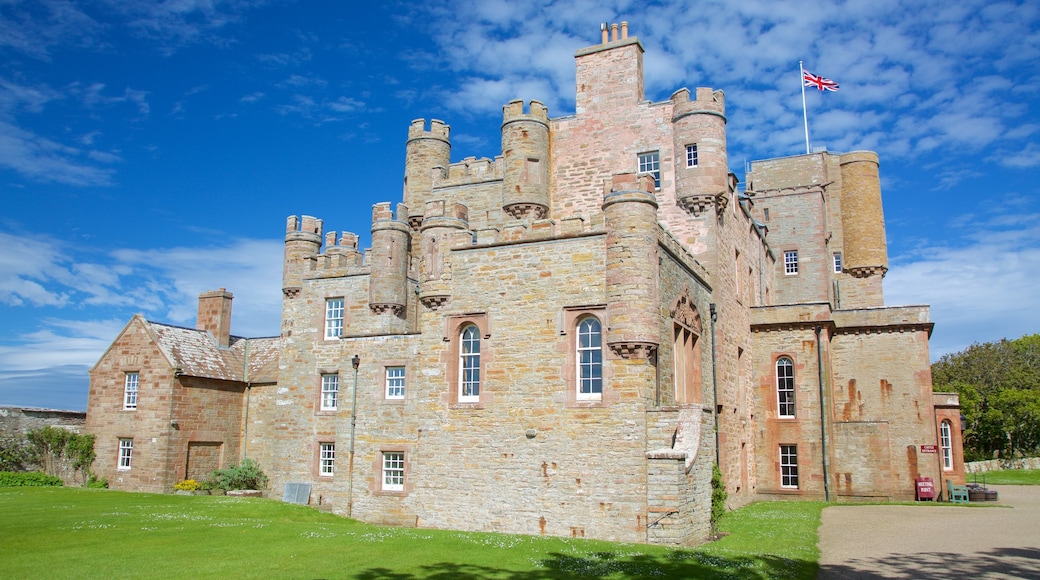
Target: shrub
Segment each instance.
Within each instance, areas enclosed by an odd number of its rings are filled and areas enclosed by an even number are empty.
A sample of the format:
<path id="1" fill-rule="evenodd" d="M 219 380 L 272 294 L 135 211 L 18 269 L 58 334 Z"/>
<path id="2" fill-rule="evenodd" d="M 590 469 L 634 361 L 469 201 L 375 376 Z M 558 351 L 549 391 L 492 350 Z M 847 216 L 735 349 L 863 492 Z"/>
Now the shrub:
<path id="1" fill-rule="evenodd" d="M 93 489 L 106 489 L 110 486 L 106 478 L 98 478 L 95 473 L 90 473 L 87 480 L 84 485 L 86 488 Z"/>
<path id="2" fill-rule="evenodd" d="M 268 479 L 255 461 L 247 458 L 222 470 L 213 471 L 214 488 L 226 491 L 235 490 L 258 490 L 266 488 Z"/>
<path id="3" fill-rule="evenodd" d="M 51 426 L 44 427 L 27 432 L 26 439 L 33 448 L 39 463 L 47 474 L 57 476 L 71 476 L 75 471 L 87 475 L 95 458 L 94 445 L 95 437 L 91 434 L 78 434 L 68 430 Z"/>
<path id="4" fill-rule="evenodd" d="M 36 464 L 35 450 L 23 436 L 16 438 L 8 438 L 0 439 L 0 471 L 24 471 L 31 466 Z"/>
<path id="5" fill-rule="evenodd" d="M 179 491 L 195 491 L 201 489 L 200 483 L 193 479 L 187 479 L 181 481 L 174 485 L 174 490 Z"/>
<path id="6" fill-rule="evenodd" d="M 60 478 L 40 472 L 0 472 L 0 487 L 60 487 L 64 485 Z"/>
<path id="7" fill-rule="evenodd" d="M 712 490 L 712 497 L 710 523 L 713 537 L 718 535 L 718 523 L 726 512 L 726 503 L 728 495 L 725 489 L 720 468 L 716 463 L 713 466 L 711 482 Z"/>

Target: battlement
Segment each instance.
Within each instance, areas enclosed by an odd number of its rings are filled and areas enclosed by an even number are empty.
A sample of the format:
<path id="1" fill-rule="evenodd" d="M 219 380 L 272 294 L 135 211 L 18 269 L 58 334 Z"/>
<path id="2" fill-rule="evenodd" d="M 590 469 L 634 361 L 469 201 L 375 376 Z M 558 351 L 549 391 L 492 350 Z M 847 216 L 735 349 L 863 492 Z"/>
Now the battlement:
<path id="1" fill-rule="evenodd" d="M 715 114 L 724 117 L 725 109 L 725 96 L 723 90 L 714 90 L 708 87 L 698 87 L 695 91 L 694 100 L 690 100 L 690 90 L 684 87 L 674 92 L 670 98 L 673 104 L 673 122 L 685 116 L 692 114 Z"/>
<path id="2" fill-rule="evenodd" d="M 391 202 L 381 202 L 373 205 L 372 214 L 372 221 L 374 226 L 379 222 L 393 221 L 408 222 L 409 207 L 402 203 L 397 203 L 396 212 L 397 219 L 395 221 L 395 214 L 392 208 Z"/>
<path id="3" fill-rule="evenodd" d="M 503 180 L 504 172 L 501 155 L 494 160 L 470 156 L 459 162 L 453 163 L 446 167 L 434 167 L 432 171 L 432 187 L 437 188 L 466 185 L 491 181 Z"/>
<path id="4" fill-rule="evenodd" d="M 458 203 L 447 203 L 445 200 L 427 201 L 424 214 L 424 225 L 430 218 L 447 218 L 460 221 L 468 227 L 468 206 Z"/>
<path id="5" fill-rule="evenodd" d="M 323 225 L 323 220 L 310 216 L 300 216 L 292 215 L 287 218 L 286 227 L 286 238 L 289 239 L 290 235 L 300 233 L 315 235 L 320 239 L 322 235 Z"/>
<path id="6" fill-rule="evenodd" d="M 408 140 L 419 139 L 436 139 L 448 142 L 449 140 L 450 126 L 438 119 L 430 119 L 430 129 L 426 131 L 426 122 L 424 118 L 420 118 L 412 121 L 408 131 Z"/>
<path id="7" fill-rule="evenodd" d="M 548 125 L 549 120 L 547 107 L 539 101 L 535 100 L 530 100 L 529 112 L 525 114 L 524 100 L 516 99 L 503 106 L 503 125 L 516 121 L 528 121 L 541 122 Z"/>

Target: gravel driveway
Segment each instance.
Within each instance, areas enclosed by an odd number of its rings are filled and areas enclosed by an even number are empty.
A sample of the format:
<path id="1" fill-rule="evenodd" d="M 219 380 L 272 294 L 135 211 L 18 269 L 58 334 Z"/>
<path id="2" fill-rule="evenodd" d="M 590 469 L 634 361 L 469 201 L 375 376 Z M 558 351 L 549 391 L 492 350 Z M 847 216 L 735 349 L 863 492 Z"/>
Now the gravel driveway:
<path id="1" fill-rule="evenodd" d="M 1040 486 L 988 486 L 999 492 L 999 502 L 954 506 L 949 504 L 910 506 L 832 506 L 824 509 L 819 533 L 821 558 L 818 579 L 869 579 L 892 578 L 936 579 L 961 578 L 1040 578 Z"/>

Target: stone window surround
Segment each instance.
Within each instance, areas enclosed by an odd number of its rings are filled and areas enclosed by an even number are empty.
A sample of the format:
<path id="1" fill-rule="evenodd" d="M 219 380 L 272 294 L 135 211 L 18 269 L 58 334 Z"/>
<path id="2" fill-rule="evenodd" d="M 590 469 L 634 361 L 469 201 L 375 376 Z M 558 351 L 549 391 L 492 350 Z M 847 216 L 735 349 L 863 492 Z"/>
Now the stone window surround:
<path id="1" fill-rule="evenodd" d="M 412 467 L 410 460 L 410 451 L 407 446 L 395 445 L 379 446 L 371 465 L 373 476 L 370 482 L 369 489 L 372 494 L 376 496 L 407 497 L 414 489 L 414 485 L 411 481 L 410 475 Z M 403 453 L 404 482 L 402 490 L 383 490 L 383 462 L 385 453 Z"/>
<path id="2" fill-rule="evenodd" d="M 403 361 L 383 362 L 383 376 L 384 382 L 381 400 L 387 403 L 395 404 L 402 404 L 408 395 L 408 365 Z M 403 374 L 400 378 L 402 379 L 404 392 L 402 396 L 398 397 L 391 397 L 388 395 L 389 387 L 389 371 L 393 368 L 402 368 Z"/>
<path id="3" fill-rule="evenodd" d="M 953 471 L 954 467 L 952 441 L 952 422 L 948 419 L 943 419 L 940 424 L 940 448 L 943 471 Z"/>
<path id="4" fill-rule="evenodd" d="M 331 294 L 324 297 L 322 304 L 321 321 L 322 335 L 324 340 L 329 341 L 338 341 L 343 335 L 346 324 L 346 314 L 347 310 L 345 297 L 341 294 Z M 329 305 L 333 300 L 338 300 L 342 302 L 342 307 L 339 312 L 340 316 L 335 319 L 329 319 Z M 329 324 L 330 320 L 338 320 L 340 324 L 339 334 L 332 336 L 329 335 Z"/>
<path id="5" fill-rule="evenodd" d="M 780 488 L 790 490 L 799 489 L 798 459 L 797 448 L 797 444 L 779 444 L 779 476 Z M 789 481 L 793 481 L 793 485 L 789 483 L 785 485 L 785 478 Z M 793 458 L 793 462 L 789 461 Z"/>
<path id="6" fill-rule="evenodd" d="M 443 360 L 446 364 L 447 404 L 454 409 L 482 409 L 493 402 L 493 397 L 489 391 L 486 379 L 486 369 L 493 358 L 493 351 L 490 347 L 491 328 L 487 313 L 466 313 L 463 314 L 445 316 L 445 333 L 442 340 L 450 345 L 445 351 Z M 479 395 L 477 402 L 459 402 L 459 363 L 461 331 L 469 324 L 476 325 L 480 339 L 480 364 L 479 369 L 481 378 Z"/>
<path id="7" fill-rule="evenodd" d="M 784 276 L 794 276 L 799 274 L 799 268 L 798 253 L 797 249 L 785 249 L 783 252 L 783 256 Z"/>
<path id="8" fill-rule="evenodd" d="M 133 447 L 133 437 L 118 437 L 117 458 L 117 470 L 122 471 L 128 471 L 132 469 Z"/>
<path id="9" fill-rule="evenodd" d="M 339 408 L 340 392 L 340 374 L 338 370 L 334 369 L 333 370 L 319 369 L 318 388 L 319 393 L 318 408 L 318 413 L 334 414 L 338 412 Z M 329 392 L 334 392 L 334 397 L 335 401 L 333 406 L 326 406 L 326 377 L 335 377 L 335 390 Z"/>
<path id="10" fill-rule="evenodd" d="M 794 356 L 789 354 L 779 354 L 774 357 L 773 365 L 774 375 L 774 381 L 777 405 L 777 417 L 780 419 L 795 419 L 797 416 L 797 401 L 795 400 L 796 384 L 794 371 L 795 367 Z M 789 404 L 792 409 L 792 413 L 788 414 L 782 414 L 780 397 L 781 387 L 780 382 L 781 378 L 780 373 L 780 364 L 781 360 L 785 360 L 790 363 L 790 399 Z"/>
<path id="11" fill-rule="evenodd" d="M 316 447 L 317 456 L 315 464 L 316 468 L 315 471 L 317 476 L 323 478 L 332 478 L 335 474 L 335 461 L 336 457 L 335 444 L 335 440 L 318 440 Z M 327 446 L 330 447 L 331 455 L 329 461 L 330 471 L 325 472 L 325 453 Z"/>
<path id="12" fill-rule="evenodd" d="M 140 374 L 139 370 L 128 370 L 124 372 L 124 385 L 122 411 L 136 411 L 137 409 L 140 392 Z M 133 386 L 133 400 L 131 405 L 129 399 L 131 382 L 130 379 L 131 375 L 134 377 Z"/>
<path id="13" fill-rule="evenodd" d="M 570 306 L 562 308 L 559 334 L 567 339 L 559 343 L 558 350 L 563 356 L 561 371 L 563 382 L 563 390 L 557 392 L 556 400 L 562 400 L 565 407 L 589 408 L 587 407 L 606 407 L 618 400 L 618 394 L 610 388 L 611 366 L 607 361 L 615 358 L 610 349 L 605 348 L 606 342 L 605 337 L 608 324 L 605 304 Z M 577 327 L 581 320 L 588 317 L 594 317 L 600 322 L 603 341 L 602 393 L 598 399 L 579 399 L 577 395 L 578 387 L 577 348 Z"/>

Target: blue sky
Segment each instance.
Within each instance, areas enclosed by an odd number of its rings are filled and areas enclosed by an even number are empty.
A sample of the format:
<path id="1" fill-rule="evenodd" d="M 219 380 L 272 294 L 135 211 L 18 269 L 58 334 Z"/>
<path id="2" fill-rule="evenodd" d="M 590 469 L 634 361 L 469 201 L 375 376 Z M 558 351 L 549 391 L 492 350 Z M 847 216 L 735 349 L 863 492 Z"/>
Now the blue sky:
<path id="1" fill-rule="evenodd" d="M 0 404 L 85 409 L 89 368 L 135 312 L 157 321 L 193 327 L 197 294 L 224 286 L 235 294 L 233 334 L 271 337 L 279 332 L 281 254 L 285 218 L 295 213 L 323 217 L 327 230 L 357 232 L 367 244 L 372 203 L 401 200 L 406 129 L 413 118 L 440 118 L 452 125 L 452 159 L 499 155 L 501 106 L 514 98 L 542 100 L 556 117 L 574 112 L 574 51 L 599 42 L 599 23 L 627 21 L 644 46 L 647 98 L 659 102 L 681 87 L 708 86 L 726 91 L 730 168 L 743 180 L 744 161 L 804 153 L 798 66 L 840 82 L 840 92 L 807 94 L 812 142 L 837 152 L 866 149 L 879 152 L 891 269 L 884 283 L 888 304 L 932 304 L 932 358 L 973 343 L 1039 332 L 1040 312 L 1034 302 L 1040 264 L 1040 4 L 1033 2 L 881 0 L 835 2 L 719 1 L 450 1 L 369 3 L 193 0 L 0 1 Z"/>

